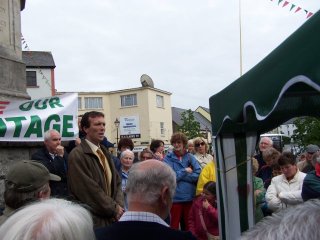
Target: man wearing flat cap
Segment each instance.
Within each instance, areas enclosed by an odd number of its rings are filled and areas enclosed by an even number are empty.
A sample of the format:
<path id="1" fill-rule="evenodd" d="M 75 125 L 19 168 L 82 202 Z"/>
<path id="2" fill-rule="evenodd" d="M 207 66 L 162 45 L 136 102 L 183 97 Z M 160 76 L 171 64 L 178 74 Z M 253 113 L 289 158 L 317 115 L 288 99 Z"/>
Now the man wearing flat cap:
<path id="1" fill-rule="evenodd" d="M 300 171 L 306 173 L 310 172 L 311 171 L 315 170 L 314 165 L 312 163 L 312 156 L 319 151 L 319 147 L 318 146 L 313 144 L 308 144 L 306 148 L 306 154 L 307 152 L 306 159 L 303 161 L 298 163 L 297 165 Z"/>
<path id="2" fill-rule="evenodd" d="M 59 181 L 62 179 L 58 176 L 50 173 L 44 165 L 36 161 L 30 160 L 22 160 L 15 164 L 11 167 L 6 175 L 5 180 L 5 193 L 4 191 L 5 208 L 3 214 L 0 218 L 0 225 L 17 209 L 31 202 L 38 201 L 36 200 L 46 199 L 50 197 L 51 191 L 49 184 L 49 180 L 55 181 Z"/>

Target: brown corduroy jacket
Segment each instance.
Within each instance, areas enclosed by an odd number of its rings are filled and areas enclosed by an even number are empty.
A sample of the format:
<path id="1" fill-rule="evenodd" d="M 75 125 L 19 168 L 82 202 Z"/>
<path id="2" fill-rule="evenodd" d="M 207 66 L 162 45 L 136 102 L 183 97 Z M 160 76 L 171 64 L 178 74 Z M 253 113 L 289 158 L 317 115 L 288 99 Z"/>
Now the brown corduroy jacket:
<path id="1" fill-rule="evenodd" d="M 92 151 L 90 147 L 85 140 L 82 140 L 81 144 L 72 150 L 73 151 L 69 154 L 68 163 L 68 185 L 70 194 L 76 201 L 87 205 L 91 211 L 94 223 L 94 227 L 101 227 L 109 225 L 115 221 L 117 203 L 123 208 L 124 204 L 123 194 L 121 188 L 121 179 L 116 170 L 112 159 L 109 152 L 101 145 L 101 148 L 108 161 L 112 173 L 111 190 L 111 196 L 108 196 L 106 190 L 107 186 L 103 168 L 97 156 Z"/>

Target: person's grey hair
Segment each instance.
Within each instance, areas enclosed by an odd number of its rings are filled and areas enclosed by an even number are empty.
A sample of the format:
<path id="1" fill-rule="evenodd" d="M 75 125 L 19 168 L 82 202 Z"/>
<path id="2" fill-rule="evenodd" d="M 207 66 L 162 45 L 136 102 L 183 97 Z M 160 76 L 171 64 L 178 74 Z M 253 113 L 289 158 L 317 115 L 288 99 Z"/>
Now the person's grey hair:
<path id="1" fill-rule="evenodd" d="M 319 226 L 320 218 L 320 199 L 312 199 L 305 202 L 294 207 L 283 210 L 277 213 L 273 213 L 272 216 L 268 216 L 263 219 L 256 225 L 254 227 L 243 233 L 241 239 L 244 240 L 279 239 L 293 240 L 298 239 L 320 239 L 320 230 Z M 306 225 L 308 229 L 306 232 Z"/>
<path id="2" fill-rule="evenodd" d="M 191 145 L 195 144 L 194 143 L 193 139 L 189 139 L 187 143 L 187 145 L 193 144 Z"/>
<path id="3" fill-rule="evenodd" d="M 133 164 L 130 170 L 126 187 L 127 198 L 129 203 L 132 201 L 136 201 L 145 203 L 150 204 L 154 204 L 158 199 L 160 195 L 162 188 L 166 186 L 169 188 L 170 196 L 173 197 L 175 192 L 176 186 L 176 176 L 174 171 L 166 164 L 160 161 L 152 159 Z M 152 161 L 152 167 L 145 167 L 146 164 L 150 164 L 150 161 Z"/>
<path id="4" fill-rule="evenodd" d="M 29 203 L 37 201 L 39 196 L 40 192 L 46 193 L 50 192 L 50 188 L 49 183 L 47 183 L 37 189 L 33 191 L 27 192 L 21 192 L 15 191 L 13 187 L 11 185 L 12 183 L 6 181 L 5 184 L 4 200 L 6 205 L 13 209 L 17 209 Z"/>
<path id="5" fill-rule="evenodd" d="M 51 133 L 54 132 L 60 134 L 57 130 L 53 129 L 49 129 L 51 130 L 47 130 L 44 134 L 44 140 L 47 141 L 45 140 L 50 140 L 51 136 Z"/>
<path id="6" fill-rule="evenodd" d="M 130 155 L 134 158 L 134 154 L 131 150 L 127 149 L 125 151 L 121 152 L 120 157 L 120 159 L 124 158 L 125 156 Z"/>
<path id="7" fill-rule="evenodd" d="M 316 163 L 320 163 L 320 152 L 318 151 L 316 152 L 312 155 L 311 162 L 314 167 L 315 167 Z"/>
<path id="8" fill-rule="evenodd" d="M 91 240 L 95 239 L 93 228 L 93 223 L 91 215 L 86 209 L 79 205 L 66 200 L 53 198 L 32 204 L 20 209 L 8 218 L 0 227 L 0 239 L 7 240 L 44 240 L 42 239 L 51 240 Z"/>
<path id="9" fill-rule="evenodd" d="M 259 144 L 260 143 L 261 143 L 263 139 L 267 139 L 272 147 L 273 145 L 273 140 L 269 137 L 264 136 L 266 137 L 261 137 Z"/>

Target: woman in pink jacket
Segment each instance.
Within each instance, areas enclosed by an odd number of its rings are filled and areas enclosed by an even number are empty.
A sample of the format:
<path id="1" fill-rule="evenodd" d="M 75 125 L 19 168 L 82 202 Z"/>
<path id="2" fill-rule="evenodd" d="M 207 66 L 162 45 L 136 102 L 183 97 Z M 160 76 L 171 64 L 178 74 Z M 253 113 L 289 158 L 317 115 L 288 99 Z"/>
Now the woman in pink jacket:
<path id="1" fill-rule="evenodd" d="M 216 185 L 214 181 L 209 181 L 204 185 L 202 194 L 197 197 L 194 201 L 190 210 L 189 215 L 189 219 L 188 223 L 189 229 L 192 233 L 198 240 L 219 239 L 218 213 L 216 199 Z"/>

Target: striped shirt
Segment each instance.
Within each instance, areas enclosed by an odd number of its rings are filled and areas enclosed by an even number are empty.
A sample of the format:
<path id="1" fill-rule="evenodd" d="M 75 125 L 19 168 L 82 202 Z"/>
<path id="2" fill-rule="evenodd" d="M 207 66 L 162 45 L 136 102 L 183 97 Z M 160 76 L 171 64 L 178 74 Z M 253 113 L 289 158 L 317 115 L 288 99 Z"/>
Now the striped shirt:
<path id="1" fill-rule="evenodd" d="M 153 222 L 158 223 L 160 224 L 169 227 L 169 225 L 157 215 L 149 212 L 142 212 L 128 211 L 123 214 L 119 220 L 120 221 L 134 221 Z"/>

